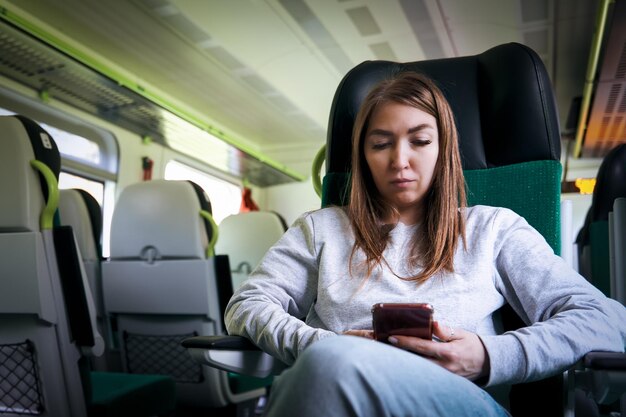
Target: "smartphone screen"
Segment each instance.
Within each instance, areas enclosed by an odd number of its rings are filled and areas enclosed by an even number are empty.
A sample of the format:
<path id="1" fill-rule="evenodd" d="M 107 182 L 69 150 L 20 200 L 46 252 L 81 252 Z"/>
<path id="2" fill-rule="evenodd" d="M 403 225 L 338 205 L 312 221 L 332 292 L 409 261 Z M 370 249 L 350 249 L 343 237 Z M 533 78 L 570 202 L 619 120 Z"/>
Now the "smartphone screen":
<path id="1" fill-rule="evenodd" d="M 432 339 L 432 324 L 433 308 L 430 304 L 422 303 L 378 303 L 373 305 L 372 311 L 374 338 L 380 342 L 388 343 L 388 337 L 394 335 L 402 335 L 418 337 L 426 339 Z"/>

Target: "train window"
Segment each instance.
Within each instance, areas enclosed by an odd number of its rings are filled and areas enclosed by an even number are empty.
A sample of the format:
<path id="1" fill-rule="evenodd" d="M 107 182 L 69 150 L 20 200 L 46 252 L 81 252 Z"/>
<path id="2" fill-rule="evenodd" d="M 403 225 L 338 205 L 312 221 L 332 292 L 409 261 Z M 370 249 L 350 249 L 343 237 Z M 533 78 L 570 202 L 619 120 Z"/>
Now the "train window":
<path id="1" fill-rule="evenodd" d="M 119 161 L 117 141 L 111 132 L 87 122 L 74 115 L 17 92 L 11 90 L 0 85 L 0 115 L 21 114 L 36 121 L 51 134 L 58 146 L 62 159 L 62 166 L 64 170 L 103 180 L 116 181 Z"/>
<path id="2" fill-rule="evenodd" d="M 101 159 L 101 150 L 99 145 L 95 142 L 81 136 L 63 130 L 42 122 L 37 122 L 51 135 L 58 147 L 61 155 L 66 158 L 96 166 L 100 165 Z M 18 113 L 0 107 L 0 116 L 13 115 Z"/>
<path id="3" fill-rule="evenodd" d="M 117 140 L 111 132 L 88 122 L 66 111 L 47 104 L 33 97 L 25 90 L 21 94 L 0 84 L 0 115 L 21 114 L 36 121 L 48 131 L 58 145 L 61 156 L 61 166 L 62 172 L 59 179 L 59 188 L 81 188 L 94 196 L 102 208 L 103 217 L 102 256 L 107 257 L 109 253 L 109 235 L 114 203 L 119 161 Z"/>
<path id="4" fill-rule="evenodd" d="M 59 189 L 70 189 L 75 188 L 84 190 L 93 196 L 102 208 L 104 197 L 104 183 L 68 173 L 66 172 L 61 172 L 59 179 Z"/>
<path id="5" fill-rule="evenodd" d="M 165 170 L 165 179 L 172 180 L 190 180 L 194 182 L 204 189 L 210 199 L 214 218 L 218 224 L 227 216 L 238 213 L 241 205 L 241 191 L 239 186 L 227 181 L 219 179 L 213 176 L 184 164 L 177 161 L 171 161 L 167 163 Z"/>
<path id="6" fill-rule="evenodd" d="M 91 165 L 99 165 L 101 158 L 101 151 L 99 145 L 95 142 L 83 137 L 71 133 L 46 124 L 41 123 L 42 127 L 53 137 L 58 147 L 61 154 L 66 157 L 88 163 Z"/>

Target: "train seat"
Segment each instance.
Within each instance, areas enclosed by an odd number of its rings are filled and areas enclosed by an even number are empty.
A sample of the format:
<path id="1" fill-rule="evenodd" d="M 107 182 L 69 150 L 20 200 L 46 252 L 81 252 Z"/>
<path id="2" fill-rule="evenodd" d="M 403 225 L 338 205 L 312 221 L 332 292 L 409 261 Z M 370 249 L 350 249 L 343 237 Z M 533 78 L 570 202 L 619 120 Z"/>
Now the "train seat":
<path id="1" fill-rule="evenodd" d="M 626 144 L 621 144 L 612 149 L 603 159 L 597 174 L 597 181 L 593 191 L 592 204 L 589 210 L 583 227 L 579 233 L 578 239 L 580 257 L 579 262 L 581 271 L 585 272 L 587 277 L 591 282 L 608 296 L 616 297 L 615 293 L 611 291 L 611 276 L 609 256 L 609 213 L 612 212 L 615 200 L 621 197 L 626 197 Z"/>
<path id="2" fill-rule="evenodd" d="M 522 216 L 541 233 L 556 253 L 560 253 L 560 136 L 558 115 L 548 76 L 539 57 L 527 47 L 517 44 L 505 44 L 475 56 L 405 63 L 378 61 L 364 62 L 349 72 L 338 88 L 331 112 L 327 145 L 327 170 L 323 185 L 324 204 L 344 204 L 350 166 L 352 125 L 360 103 L 374 85 L 397 72 L 412 71 L 422 73 L 435 80 L 451 105 L 459 134 L 459 144 L 467 191 L 468 205 L 485 205 L 507 207 Z M 546 380 L 512 387 L 508 397 L 508 406 L 515 415 L 556 415 L 561 412 L 563 400 L 561 396 L 561 376 Z M 505 329 L 517 328 L 525 325 L 508 304 L 501 312 L 501 319 Z M 506 404 L 507 398 L 500 393 L 500 400 Z M 537 400 L 529 403 L 529 396 Z"/>
<path id="3" fill-rule="evenodd" d="M 468 203 L 508 207 L 522 216 L 541 233 L 557 254 L 560 250 L 560 133 L 556 106 L 547 72 L 537 54 L 523 45 L 513 43 L 498 46 L 474 56 L 404 63 L 381 61 L 364 62 L 350 71 L 339 84 L 331 109 L 326 147 L 326 169 L 322 189 L 322 206 L 346 204 L 349 185 L 352 128 L 360 104 L 375 83 L 400 71 L 418 71 L 434 79 L 450 103 L 455 116 L 459 135 L 461 155 L 468 191 Z M 226 338 L 192 338 L 184 342 L 196 360 L 215 367 L 259 375 L 279 371 L 280 367 L 263 353 L 254 350 L 248 339 L 230 336 Z M 549 379 L 528 384 L 519 384 L 511 389 L 508 405 L 514 416 L 537 415 L 563 415 L 563 404 L 574 395 L 573 390 L 564 398 L 563 377 L 557 376 Z M 509 306 L 501 311 L 504 328 L 513 328 L 524 324 Z M 573 405 L 568 401 L 568 412 L 573 412 Z"/>
<path id="4" fill-rule="evenodd" d="M 100 264 L 101 260 L 100 239 L 102 227 L 102 216 L 99 204 L 90 194 L 83 190 L 68 189 L 59 191 L 59 214 L 60 224 L 72 227 L 95 306 L 97 327 L 105 342 L 105 350 L 101 356 L 90 358 L 91 370 L 89 377 L 91 389 L 91 402 L 89 408 L 89 417 L 102 416 L 148 416 L 167 413 L 175 407 L 175 387 L 172 379 L 161 375 L 137 375 L 110 371 L 120 371 L 119 359 L 113 353 L 112 335 L 110 326 L 103 308 Z"/>
<path id="5" fill-rule="evenodd" d="M 14 415 L 29 413 L 51 416 L 63 415 L 85 416 L 87 411 L 80 373 L 82 368 L 79 342 L 69 341 L 70 323 L 62 297 L 62 285 L 57 266 L 52 221 L 58 195 L 56 182 L 60 169 L 60 157 L 54 143 L 46 132 L 33 122 L 20 116 L 0 116 L 0 130 L 3 140 L 3 150 L 0 154 L 0 191 L 4 199 L 0 207 L 0 408 L 3 414 Z M 93 335 L 84 334 L 87 344 L 94 342 Z M 38 168 L 46 172 L 41 177 Z M 38 161 L 36 169 L 32 161 Z"/>
<path id="6" fill-rule="evenodd" d="M 621 144 L 612 149 L 603 159 L 597 174 L 597 181 L 593 192 L 592 203 L 577 239 L 579 254 L 579 270 L 584 273 L 587 279 L 607 295 L 619 301 L 623 304 L 626 302 L 626 170 L 626 144 Z M 578 377 L 584 382 L 594 399 L 603 404 L 615 402 L 611 405 L 605 405 L 604 409 L 621 409 L 622 416 L 626 411 L 626 371 L 618 372 L 611 368 L 605 366 L 600 368 L 594 378 L 585 375 Z M 617 404 L 617 400 L 621 395 L 621 404 Z"/>
<path id="7" fill-rule="evenodd" d="M 138 379 L 134 379 L 135 386 L 119 396 L 119 390 L 104 402 L 100 376 L 89 372 L 88 356 L 100 356 L 104 349 L 104 342 L 97 331 L 95 309 L 85 272 L 71 226 L 55 226 L 59 193 L 57 181 L 60 170 L 60 156 L 54 140 L 36 123 L 22 116 L 0 117 L 0 129 L 3 139 L 3 152 L 0 156 L 0 185 L 3 196 L 12 204 L 3 204 L 0 209 L 0 314 L 0 414 L 11 416 L 29 414 L 48 416 L 98 416 L 102 415 L 147 416 L 169 412 L 173 408 L 174 386 L 171 380 L 161 377 L 152 381 L 150 386 L 159 386 L 161 397 L 147 407 L 134 401 Z M 118 406 L 112 408 L 110 400 L 115 400 Z"/>
<path id="8" fill-rule="evenodd" d="M 210 215 L 210 202 L 200 187 L 188 181 L 153 180 L 128 186 L 120 194 L 112 219 L 110 259 L 102 264 L 104 305 L 107 313 L 115 316 L 124 370 L 131 373 L 157 373 L 171 375 L 177 383 L 178 404 L 183 407 L 218 407 L 251 401 L 265 394 L 265 387 L 236 383 L 243 391 L 238 392 L 226 372 L 199 366 L 180 345 L 180 340 L 193 335 L 218 335 L 224 332 L 220 294 L 227 299 L 232 290 L 227 256 L 212 256 L 218 231 Z"/>
<path id="9" fill-rule="evenodd" d="M 611 293 L 613 298 L 625 305 L 626 305 L 626 197 L 619 197 L 614 200 L 613 212 L 609 219 L 609 232 L 611 271 L 610 269 L 611 281 Z"/>
<path id="10" fill-rule="evenodd" d="M 241 283 L 246 280 L 251 271 L 256 267 L 270 247 L 275 244 L 286 230 L 286 225 L 283 219 L 276 212 L 252 211 L 240 213 L 226 217 L 220 224 L 220 238 L 216 244 L 216 253 L 228 255 L 231 266 L 231 271 L 234 289 L 238 288 Z"/>
<path id="11" fill-rule="evenodd" d="M 59 216 L 61 225 L 71 225 L 75 236 L 95 306 L 98 331 L 105 341 L 105 353 L 99 357 L 92 358 L 92 369 L 96 371 L 106 371 L 117 370 L 114 366 L 107 365 L 108 354 L 112 346 L 111 331 L 104 312 L 101 284 L 101 247 L 100 242 L 102 227 L 102 215 L 100 206 L 93 196 L 85 191 L 78 189 L 62 189 L 59 193 Z"/>

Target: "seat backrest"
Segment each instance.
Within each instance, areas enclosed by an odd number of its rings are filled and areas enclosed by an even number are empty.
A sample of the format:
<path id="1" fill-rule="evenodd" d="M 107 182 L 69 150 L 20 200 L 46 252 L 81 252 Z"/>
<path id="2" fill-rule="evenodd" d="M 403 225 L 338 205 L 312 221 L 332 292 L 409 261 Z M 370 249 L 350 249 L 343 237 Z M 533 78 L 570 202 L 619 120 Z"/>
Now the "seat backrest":
<path id="1" fill-rule="evenodd" d="M 285 223 L 276 212 L 251 211 L 237 214 L 226 217 L 220 224 L 220 237 L 216 244 L 216 253 L 228 255 L 233 283 L 233 289 L 237 289 L 259 263 L 269 248 L 276 243 L 286 230 Z"/>
<path id="2" fill-rule="evenodd" d="M 211 256 L 213 240 L 217 232 L 210 224 L 210 202 L 201 188 L 189 181 L 154 180 L 127 186 L 120 195 L 112 218 L 110 259 L 102 264 L 104 305 L 106 312 L 116 317 L 123 365 L 126 372 L 166 374 L 172 376 L 177 383 L 177 395 L 180 404 L 197 407 L 219 407 L 234 402 L 263 395 L 264 389 L 245 392 L 239 396 L 231 391 L 226 373 L 196 364 L 180 344 L 181 339 L 195 335 L 216 335 L 224 332 L 219 296 L 225 284 L 232 291 L 227 256 Z M 224 271 L 224 277 L 215 271 Z"/>
<path id="3" fill-rule="evenodd" d="M 542 61 L 534 51 L 520 44 L 512 43 L 498 46 L 478 55 L 463 57 L 404 63 L 381 61 L 367 61 L 352 69 L 340 83 L 332 104 L 327 138 L 326 171 L 323 184 L 322 205 L 345 205 L 349 194 L 349 178 L 351 159 L 351 138 L 354 121 L 361 103 L 372 87 L 382 80 L 404 71 L 412 71 L 424 74 L 434 80 L 449 102 L 454 113 L 459 134 L 459 144 L 468 193 L 468 205 L 482 204 L 510 208 L 522 216 L 545 237 L 557 254 L 560 250 L 560 133 L 557 109 L 550 81 Z M 549 407 L 540 411 L 528 410 L 527 394 L 519 387 L 511 397 L 512 407 L 517 415 L 529 415 L 540 412 L 561 413 L 560 389 L 554 397 L 554 390 L 541 402 Z M 503 318 L 507 327 L 516 327 L 524 323 L 511 315 L 511 310 L 503 310 Z M 552 383 L 558 390 L 561 382 L 556 379 Z"/>
<path id="4" fill-rule="evenodd" d="M 484 204 L 509 207 L 526 218 L 530 224 L 540 231 L 558 254 L 559 248 L 560 139 L 558 115 L 550 81 L 542 61 L 535 52 L 523 45 L 512 43 L 495 47 L 481 54 L 473 56 L 406 63 L 397 63 L 385 61 L 367 61 L 352 69 L 340 83 L 332 104 L 327 138 L 326 173 L 324 178 L 322 202 L 323 206 L 332 204 L 341 205 L 346 202 L 348 177 L 350 171 L 351 139 L 353 124 L 361 102 L 372 87 L 380 81 L 402 71 L 413 71 L 425 74 L 434 80 L 447 98 L 455 116 L 463 168 L 466 176 L 469 205 Z"/>
<path id="5" fill-rule="evenodd" d="M 98 371 L 115 370 L 120 367 L 115 365 L 112 356 L 112 341 L 111 328 L 104 311 L 102 292 L 101 267 L 101 246 L 100 242 L 102 230 L 102 212 L 99 204 L 93 196 L 84 190 L 76 189 L 64 189 L 59 191 L 59 216 L 61 224 L 71 226 L 74 233 L 95 305 L 98 330 L 105 341 L 106 351 L 104 355 L 92 359 L 92 369 Z"/>
<path id="6" fill-rule="evenodd" d="M 581 248 L 581 270 L 587 272 L 587 278 L 607 296 L 611 297 L 609 250 L 609 213 L 613 211 L 614 202 L 617 198 L 626 197 L 626 144 L 621 144 L 612 149 L 603 159 L 597 174 L 597 180 L 594 188 L 591 206 L 577 242 Z"/>
<path id="7" fill-rule="evenodd" d="M 53 226 L 58 198 L 57 181 L 60 169 L 60 154 L 51 136 L 36 123 L 22 116 L 1 116 L 0 122 L 3 150 L 0 154 L 0 192 L 3 196 L 0 208 L 0 411 L 5 415 L 39 414 L 45 416 L 86 416 L 90 391 L 82 352 L 101 354 L 103 347 L 102 340 L 94 330 L 95 314 L 93 303 L 87 294 L 88 288 L 71 228 Z"/>

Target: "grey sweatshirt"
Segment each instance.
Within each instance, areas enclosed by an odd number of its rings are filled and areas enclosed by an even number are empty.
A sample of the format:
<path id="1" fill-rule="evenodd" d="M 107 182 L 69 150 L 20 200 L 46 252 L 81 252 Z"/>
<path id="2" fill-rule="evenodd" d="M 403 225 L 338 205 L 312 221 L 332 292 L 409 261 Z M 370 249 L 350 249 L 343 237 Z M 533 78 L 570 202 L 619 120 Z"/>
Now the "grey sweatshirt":
<path id="1" fill-rule="evenodd" d="M 466 249 L 460 243 L 455 255 L 454 272 L 437 275 L 420 285 L 394 276 L 413 276 L 416 271 L 407 270 L 406 258 L 411 238 L 419 226 L 399 223 L 392 231 L 384 256 L 393 272 L 381 265 L 367 281 L 358 273 L 365 254 L 357 252 L 353 264 L 354 277 L 349 274 L 348 263 L 355 237 L 344 209 L 334 207 L 315 211 L 302 215 L 267 254 L 245 283 L 235 292 L 226 309 L 226 325 L 229 333 L 247 337 L 265 351 L 290 365 L 306 347 L 318 340 L 353 329 L 372 329 L 371 306 L 379 302 L 424 302 L 433 305 L 436 319 L 444 324 L 476 333 L 480 336 L 488 353 L 491 369 L 487 386 L 540 379 L 564 370 L 591 350 L 623 352 L 626 341 L 626 307 L 606 297 L 556 255 L 541 235 L 521 217 L 508 209 L 477 206 L 466 209 Z M 507 302 L 529 326 L 503 333 L 496 311 Z"/>

